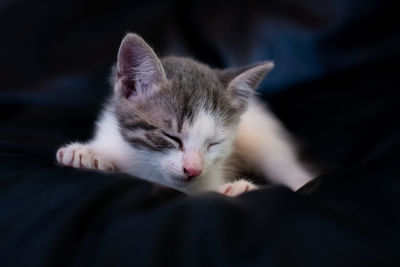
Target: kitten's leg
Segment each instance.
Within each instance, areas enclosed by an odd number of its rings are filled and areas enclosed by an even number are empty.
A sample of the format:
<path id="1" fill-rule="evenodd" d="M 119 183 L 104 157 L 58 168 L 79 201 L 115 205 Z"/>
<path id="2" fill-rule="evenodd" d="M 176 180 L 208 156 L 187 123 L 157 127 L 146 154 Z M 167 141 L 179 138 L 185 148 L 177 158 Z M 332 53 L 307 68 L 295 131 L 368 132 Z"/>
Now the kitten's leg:
<path id="1" fill-rule="evenodd" d="M 281 123 L 276 119 L 272 113 L 259 103 L 254 100 L 249 103 L 249 108 L 242 116 L 241 121 L 235 143 L 236 149 L 241 156 L 251 168 L 255 168 L 260 171 L 274 183 L 286 185 L 295 191 L 316 176 L 308 170 L 298 161 L 295 147 L 288 134 Z"/>
<path id="2" fill-rule="evenodd" d="M 227 196 L 229 196 L 233 197 L 249 191 L 257 189 L 258 187 L 252 183 L 243 179 L 242 179 L 229 183 L 227 183 L 223 185 L 219 188 L 218 192 Z"/>
<path id="3" fill-rule="evenodd" d="M 113 171 L 114 167 L 112 163 L 93 151 L 90 147 L 90 145 L 85 144 L 73 143 L 66 146 L 62 147 L 57 151 L 56 156 L 58 163 L 62 165 L 77 168 L 96 169 L 106 171 Z"/>
<path id="4" fill-rule="evenodd" d="M 129 162 L 129 157 L 126 152 L 126 148 L 130 146 L 124 142 L 119 132 L 117 123 L 113 113 L 108 111 L 106 107 L 96 124 L 94 139 L 84 144 L 77 143 L 73 143 L 63 147 L 58 150 L 56 155 L 58 163 L 65 166 L 69 166 L 77 168 L 97 169 L 107 171 L 112 171 L 118 168 L 119 169 L 124 166 L 123 163 Z"/>

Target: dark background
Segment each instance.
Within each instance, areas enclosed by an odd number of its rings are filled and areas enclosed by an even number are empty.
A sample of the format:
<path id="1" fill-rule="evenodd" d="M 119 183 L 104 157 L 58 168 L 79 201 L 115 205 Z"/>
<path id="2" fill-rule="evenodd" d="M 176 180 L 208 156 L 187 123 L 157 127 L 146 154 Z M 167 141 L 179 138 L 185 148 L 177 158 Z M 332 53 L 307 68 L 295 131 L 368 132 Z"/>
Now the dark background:
<path id="1" fill-rule="evenodd" d="M 351 0 L 207 1 L 47 1 L 9 0 L 0 2 L 0 266 L 246 266 L 400 266 L 400 132 L 399 77 L 400 43 L 398 11 L 391 1 Z M 119 174 L 108 175 L 94 172 L 56 167 L 54 157 L 57 147 L 71 140 L 85 140 L 91 136 L 95 119 L 103 100 L 109 92 L 108 76 L 122 38 L 129 30 L 138 33 L 161 55 L 177 54 L 193 57 L 212 66 L 222 68 L 247 64 L 263 60 L 275 60 L 276 67 L 260 87 L 260 95 L 301 143 L 304 156 L 325 170 L 321 176 L 295 193 L 283 187 L 273 186 L 232 199 L 210 193 L 195 197 L 186 197 L 177 192 Z"/>

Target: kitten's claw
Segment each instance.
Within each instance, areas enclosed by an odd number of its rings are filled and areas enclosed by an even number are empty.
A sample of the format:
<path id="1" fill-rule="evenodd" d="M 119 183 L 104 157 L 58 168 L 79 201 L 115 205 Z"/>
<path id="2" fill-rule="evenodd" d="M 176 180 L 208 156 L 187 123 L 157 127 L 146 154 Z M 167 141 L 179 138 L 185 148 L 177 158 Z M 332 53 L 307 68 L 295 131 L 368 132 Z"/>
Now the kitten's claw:
<path id="1" fill-rule="evenodd" d="M 61 165 L 77 168 L 96 169 L 106 171 L 113 171 L 114 167 L 111 163 L 95 154 L 88 146 L 80 144 L 71 144 L 66 146 L 59 149 L 56 154 L 57 162 Z"/>
<path id="2" fill-rule="evenodd" d="M 242 179 L 234 182 L 225 184 L 220 187 L 218 191 L 222 194 L 228 196 L 233 197 L 249 191 L 257 189 L 258 187 L 252 183 L 248 181 Z"/>

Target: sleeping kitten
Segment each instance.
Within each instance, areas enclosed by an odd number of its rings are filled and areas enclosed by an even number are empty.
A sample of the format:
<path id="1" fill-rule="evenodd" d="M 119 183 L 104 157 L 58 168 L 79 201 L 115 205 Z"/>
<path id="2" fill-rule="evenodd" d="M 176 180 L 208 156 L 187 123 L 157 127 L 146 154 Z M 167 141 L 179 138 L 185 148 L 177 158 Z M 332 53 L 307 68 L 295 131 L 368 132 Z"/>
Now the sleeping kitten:
<path id="1" fill-rule="evenodd" d="M 113 82 L 114 91 L 98 120 L 94 138 L 86 143 L 73 143 L 60 148 L 57 153 L 57 161 L 62 165 L 78 168 L 97 169 L 107 171 L 119 171 L 144 179 L 169 186 L 188 194 L 192 194 L 208 190 L 214 190 L 226 195 L 233 196 L 257 188 L 252 182 L 239 178 L 239 174 L 246 169 L 261 173 L 273 182 L 286 185 L 293 189 L 297 189 L 314 177 L 297 161 L 295 150 L 280 122 L 253 97 L 254 91 L 267 73 L 273 68 L 273 62 L 264 62 L 236 69 L 216 70 L 188 58 L 170 57 L 159 59 L 142 38 L 134 34 L 127 34 L 119 47 L 117 66 L 114 71 Z"/>

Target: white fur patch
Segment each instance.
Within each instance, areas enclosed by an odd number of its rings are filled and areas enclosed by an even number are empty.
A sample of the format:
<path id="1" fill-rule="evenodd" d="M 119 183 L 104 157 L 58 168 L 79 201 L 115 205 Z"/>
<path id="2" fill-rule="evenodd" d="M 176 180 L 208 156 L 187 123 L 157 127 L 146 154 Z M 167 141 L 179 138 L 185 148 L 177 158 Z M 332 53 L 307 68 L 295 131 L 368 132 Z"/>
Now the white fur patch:
<path id="1" fill-rule="evenodd" d="M 204 149 L 204 145 L 212 139 L 209 139 L 215 137 L 218 133 L 216 129 L 216 119 L 211 114 L 204 111 L 200 111 L 194 119 L 193 125 L 190 126 L 186 124 L 183 128 L 183 132 L 185 136 L 184 141 L 186 148 L 191 149 Z"/>
<path id="2" fill-rule="evenodd" d="M 314 175 L 309 171 L 297 160 L 297 156 L 294 144 L 293 144 L 283 126 L 274 116 L 274 115 L 261 105 L 254 100 L 252 100 L 247 111 L 242 116 L 241 121 L 235 143 L 236 147 L 247 161 L 248 164 L 258 169 L 274 183 L 286 185 L 295 190 L 314 178 Z"/>

